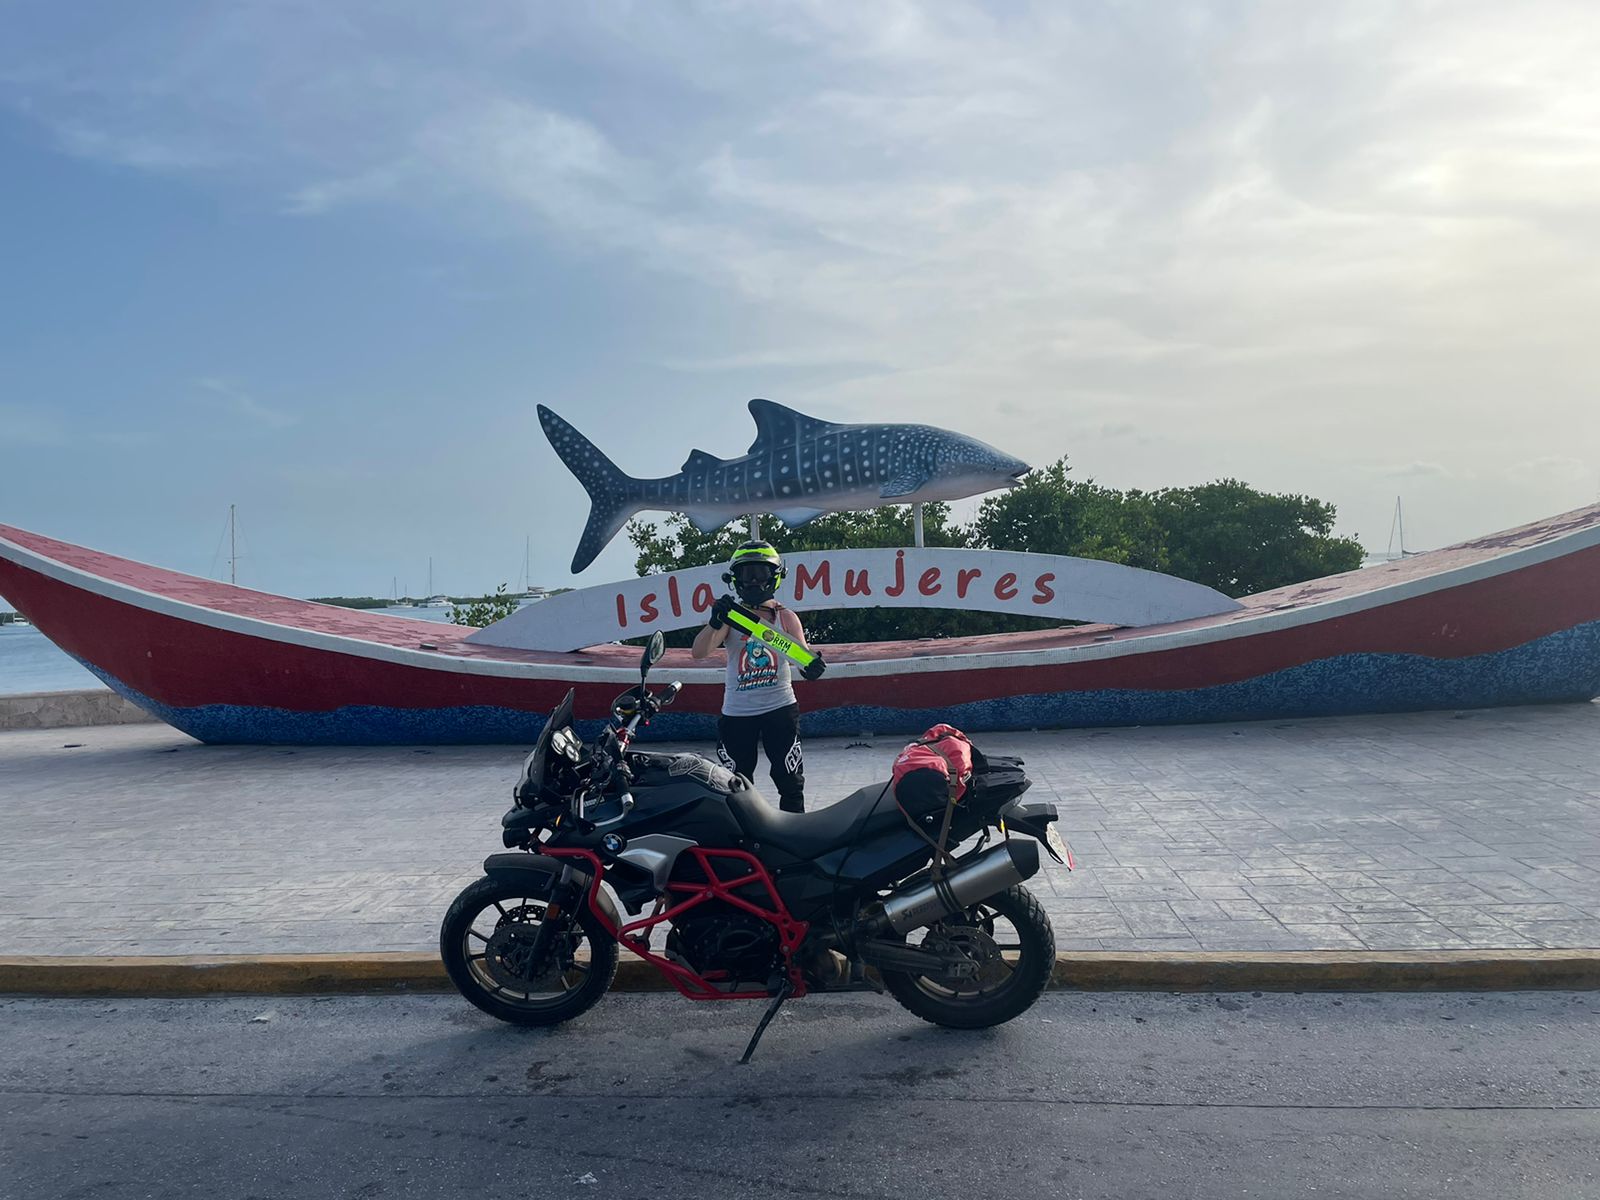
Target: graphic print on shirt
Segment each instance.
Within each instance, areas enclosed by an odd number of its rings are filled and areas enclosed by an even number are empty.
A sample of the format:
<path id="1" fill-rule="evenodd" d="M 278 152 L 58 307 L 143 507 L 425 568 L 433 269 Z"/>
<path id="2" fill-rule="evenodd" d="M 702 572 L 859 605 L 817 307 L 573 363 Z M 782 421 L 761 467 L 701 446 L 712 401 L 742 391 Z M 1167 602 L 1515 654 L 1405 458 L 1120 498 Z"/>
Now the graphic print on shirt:
<path id="1" fill-rule="evenodd" d="M 778 686 L 778 665 L 772 651 L 763 643 L 746 638 L 740 651 L 737 673 L 737 690 L 743 692 Z"/>

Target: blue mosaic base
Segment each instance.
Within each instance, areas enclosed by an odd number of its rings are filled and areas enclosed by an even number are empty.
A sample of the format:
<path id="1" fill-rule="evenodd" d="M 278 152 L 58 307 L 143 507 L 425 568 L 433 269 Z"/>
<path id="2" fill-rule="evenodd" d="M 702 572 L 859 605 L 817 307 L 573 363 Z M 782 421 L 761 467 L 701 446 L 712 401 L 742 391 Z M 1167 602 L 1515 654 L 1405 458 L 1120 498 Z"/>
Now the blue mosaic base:
<path id="1" fill-rule="evenodd" d="M 811 736 L 917 732 L 940 720 L 973 731 L 1197 723 L 1484 707 L 1588 700 L 1600 694 L 1600 622 L 1593 622 L 1496 653 L 1450 660 L 1400 654 L 1351 654 L 1314 662 L 1234 683 L 1182 691 L 1106 690 L 1022 695 L 956 705 L 911 709 L 853 705 L 803 714 L 802 731 Z M 158 718 L 200 740 L 215 743 L 368 745 L 381 744 L 532 744 L 541 730 L 545 715 L 489 706 L 412 709 L 354 705 L 323 713 L 225 705 L 175 708 L 159 703 L 84 662 L 107 685 Z M 717 718 L 704 714 L 666 712 L 642 733 L 646 740 L 713 741 Z M 579 722 L 580 734 L 593 737 L 601 723 Z"/>

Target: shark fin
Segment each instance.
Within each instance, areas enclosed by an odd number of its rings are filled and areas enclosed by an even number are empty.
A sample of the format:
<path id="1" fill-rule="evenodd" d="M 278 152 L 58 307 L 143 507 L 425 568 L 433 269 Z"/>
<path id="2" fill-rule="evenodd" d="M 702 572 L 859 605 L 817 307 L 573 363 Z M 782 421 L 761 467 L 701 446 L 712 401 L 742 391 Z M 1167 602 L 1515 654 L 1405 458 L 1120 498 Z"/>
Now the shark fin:
<path id="1" fill-rule="evenodd" d="M 796 508 L 776 510 L 773 514 L 791 528 L 797 527 L 810 521 L 823 514 L 825 510 L 814 508 Z"/>
<path id="2" fill-rule="evenodd" d="M 560 458 L 590 495 L 591 511 L 572 561 L 571 570 L 575 574 L 584 570 L 605 547 L 627 520 L 640 509 L 631 486 L 637 482 L 623 472 L 583 435 L 546 406 L 538 405 L 538 415 L 545 434 Z"/>
<path id="3" fill-rule="evenodd" d="M 712 534 L 722 529 L 728 522 L 727 518 L 701 512 L 682 510 L 692 526 L 702 534 Z"/>
<path id="4" fill-rule="evenodd" d="M 756 454 L 818 436 L 835 427 L 835 423 L 809 417 L 783 405 L 764 399 L 752 399 L 747 406 L 757 426 L 757 435 L 747 453 Z"/>
<path id="5" fill-rule="evenodd" d="M 908 468 L 903 470 L 893 478 L 884 483 L 880 490 L 880 498 L 888 499 L 910 495 L 926 485 L 929 479 L 929 475 L 926 470 L 918 468 Z"/>
<path id="6" fill-rule="evenodd" d="M 699 470 L 707 470 L 725 465 L 725 461 L 700 449 L 696 448 L 691 450 L 681 469 L 682 473 L 687 473 Z"/>

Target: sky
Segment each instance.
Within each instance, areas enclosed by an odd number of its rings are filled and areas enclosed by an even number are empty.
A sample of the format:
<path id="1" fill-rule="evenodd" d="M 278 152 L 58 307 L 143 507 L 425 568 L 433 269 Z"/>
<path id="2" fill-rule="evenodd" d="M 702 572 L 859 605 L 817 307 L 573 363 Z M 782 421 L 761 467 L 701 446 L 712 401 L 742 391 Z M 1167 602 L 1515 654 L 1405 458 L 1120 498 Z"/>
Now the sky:
<path id="1" fill-rule="evenodd" d="M 1120 488 L 1188 485 L 1225 477 L 1334 502 L 1340 531 L 1384 550 L 1400 495 L 1409 549 L 1444 545 L 1600 499 L 1600 87 L 1600 7 L 1589 3 L 873 3 L 424 3 L 405 0 L 260 0 L 152 5 L 0 3 L 0 521 L 177 569 L 225 577 L 227 506 L 238 505 L 240 583 L 293 595 L 422 593 L 431 557 L 436 589 L 460 594 L 521 581 L 526 538 L 534 584 L 564 585 L 588 501 L 542 437 L 534 406 L 552 406 L 633 475 L 672 474 L 692 447 L 737 456 L 754 435 L 744 403 L 760 395 L 830 420 L 922 421 L 968 432 L 1038 465 L 1065 455 L 1077 476 Z M 631 576 L 633 551 L 620 536 L 578 583 Z"/>

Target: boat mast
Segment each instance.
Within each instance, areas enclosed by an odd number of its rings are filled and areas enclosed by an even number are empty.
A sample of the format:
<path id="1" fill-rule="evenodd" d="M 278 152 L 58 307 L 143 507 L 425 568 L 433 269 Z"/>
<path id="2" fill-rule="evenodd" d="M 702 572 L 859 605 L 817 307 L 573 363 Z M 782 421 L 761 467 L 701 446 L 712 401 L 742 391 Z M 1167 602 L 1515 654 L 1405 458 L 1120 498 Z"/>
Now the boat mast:
<path id="1" fill-rule="evenodd" d="M 1392 517 L 1390 538 L 1385 556 L 1392 562 L 1396 557 L 1405 557 L 1403 526 L 1403 516 L 1401 504 L 1401 498 L 1397 495 L 1394 513 Z M 1399 531 L 1400 553 L 1396 556 L 1394 552 L 1396 533 L 1397 529 Z"/>
<path id="2" fill-rule="evenodd" d="M 236 565 L 237 561 L 236 544 L 236 504 L 230 504 L 229 536 L 230 544 L 230 584 L 236 585 Z"/>

